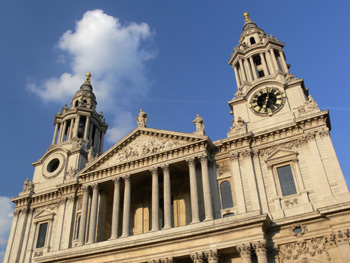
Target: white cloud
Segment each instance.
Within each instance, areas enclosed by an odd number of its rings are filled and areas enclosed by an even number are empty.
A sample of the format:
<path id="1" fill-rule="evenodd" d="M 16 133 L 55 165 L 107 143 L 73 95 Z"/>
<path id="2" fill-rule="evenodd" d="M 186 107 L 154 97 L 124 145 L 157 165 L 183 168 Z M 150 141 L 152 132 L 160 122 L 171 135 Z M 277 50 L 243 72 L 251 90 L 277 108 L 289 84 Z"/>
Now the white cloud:
<path id="1" fill-rule="evenodd" d="M 131 97 L 147 95 L 150 81 L 146 78 L 145 62 L 155 57 L 156 53 L 154 49 L 147 47 L 146 43 L 152 43 L 154 33 L 146 23 L 135 23 L 121 24 L 119 19 L 105 14 L 101 9 L 86 12 L 76 24 L 74 31 L 69 30 L 64 33 L 57 44 L 57 48 L 65 54 L 60 54 L 57 60 L 62 62 L 67 60 L 72 71 L 64 73 L 58 78 L 51 78 L 39 85 L 32 81 L 28 83 L 28 89 L 35 93 L 45 101 L 69 102 L 74 94 L 83 82 L 87 72 L 92 72 L 92 82 L 98 102 L 104 112 L 111 113 L 115 116 L 106 139 L 114 142 L 121 137 L 130 126 L 131 114 L 126 110 Z M 129 119 L 121 121 L 119 114 Z M 117 100 L 118 108 L 114 105 Z"/>
<path id="2" fill-rule="evenodd" d="M 9 235 L 13 217 L 13 214 L 14 206 L 9 197 L 0 196 L 0 208 L 1 206 L 0 213 L 0 262 L 2 262 L 6 248 L 7 243 Z"/>

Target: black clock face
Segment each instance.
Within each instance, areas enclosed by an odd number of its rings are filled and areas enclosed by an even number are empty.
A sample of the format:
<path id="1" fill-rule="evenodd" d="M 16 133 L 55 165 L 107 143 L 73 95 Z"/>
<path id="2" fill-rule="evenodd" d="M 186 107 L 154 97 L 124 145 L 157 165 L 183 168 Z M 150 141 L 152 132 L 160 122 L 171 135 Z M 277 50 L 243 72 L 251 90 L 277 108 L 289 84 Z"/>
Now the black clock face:
<path id="1" fill-rule="evenodd" d="M 283 101 L 283 96 L 281 92 L 276 88 L 269 88 L 269 87 L 261 90 L 255 93 L 251 101 L 250 105 L 254 112 L 259 114 L 260 115 L 271 115 L 279 110 L 282 106 L 284 99 Z"/>

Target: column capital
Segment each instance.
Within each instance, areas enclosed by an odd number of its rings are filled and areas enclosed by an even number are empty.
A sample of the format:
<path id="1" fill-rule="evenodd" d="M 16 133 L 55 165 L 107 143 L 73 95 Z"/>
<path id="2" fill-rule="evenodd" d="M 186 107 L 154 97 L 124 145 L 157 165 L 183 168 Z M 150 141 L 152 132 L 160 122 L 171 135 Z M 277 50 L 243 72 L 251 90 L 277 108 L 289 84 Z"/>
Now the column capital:
<path id="1" fill-rule="evenodd" d="M 268 245 L 266 240 L 261 241 L 255 242 L 252 244 L 255 251 L 257 255 L 260 254 L 266 254 L 268 250 Z"/>
<path id="2" fill-rule="evenodd" d="M 185 160 L 187 161 L 189 165 L 195 165 L 195 157 L 190 157 L 187 159 Z"/>
<path id="3" fill-rule="evenodd" d="M 90 185 L 93 191 L 100 189 L 99 188 L 99 184 L 98 183 L 94 183 Z"/>
<path id="4" fill-rule="evenodd" d="M 203 162 L 207 162 L 209 158 L 208 157 L 206 154 L 202 154 L 204 155 L 199 156 L 200 161 Z"/>
<path id="5" fill-rule="evenodd" d="M 87 185 L 82 185 L 81 187 L 81 191 L 84 193 L 88 192 L 89 190 L 89 186 Z"/>
<path id="6" fill-rule="evenodd" d="M 239 152 L 234 152 L 230 153 L 229 157 L 230 159 L 230 161 L 238 160 L 239 158 Z"/>
<path id="7" fill-rule="evenodd" d="M 205 261 L 204 253 L 202 252 L 195 252 L 197 253 L 190 254 L 190 258 L 191 257 L 193 263 L 204 263 Z"/>
<path id="8" fill-rule="evenodd" d="M 130 182 L 131 178 L 131 176 L 129 175 L 124 175 L 123 178 L 125 182 Z"/>
<path id="9" fill-rule="evenodd" d="M 305 138 L 308 142 L 309 141 L 315 140 L 315 133 L 313 132 L 309 132 L 305 134 Z"/>
<path id="10" fill-rule="evenodd" d="M 215 250 L 210 250 L 205 252 L 205 255 L 208 260 L 208 263 L 218 263 L 219 261 L 220 255 L 217 249 L 213 249 Z"/>
<path id="11" fill-rule="evenodd" d="M 161 167 L 163 171 L 169 171 L 170 170 L 169 165 L 170 164 L 165 164 Z"/>
<path id="12" fill-rule="evenodd" d="M 150 169 L 150 172 L 153 174 L 151 175 L 158 174 L 158 167 L 154 167 Z"/>
<path id="13" fill-rule="evenodd" d="M 242 258 L 245 257 L 250 257 L 252 253 L 252 248 L 251 243 L 246 243 L 248 244 L 242 244 L 238 246 L 237 245 L 237 249 L 240 254 Z"/>
<path id="14" fill-rule="evenodd" d="M 239 154 L 243 157 L 241 158 L 246 158 L 252 156 L 252 151 L 250 149 L 246 149 L 244 150 Z"/>
<path id="15" fill-rule="evenodd" d="M 116 185 L 120 185 L 120 177 L 116 177 L 112 179 L 112 180 L 115 186 Z"/>

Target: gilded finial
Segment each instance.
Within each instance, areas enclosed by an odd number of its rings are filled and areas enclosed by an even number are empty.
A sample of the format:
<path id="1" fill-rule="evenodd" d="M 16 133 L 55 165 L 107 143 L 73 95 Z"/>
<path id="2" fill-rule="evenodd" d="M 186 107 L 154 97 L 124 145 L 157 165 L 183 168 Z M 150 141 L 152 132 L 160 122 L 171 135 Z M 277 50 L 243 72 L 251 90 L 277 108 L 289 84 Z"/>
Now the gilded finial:
<path id="1" fill-rule="evenodd" d="M 86 82 L 90 83 L 91 74 L 89 71 L 86 75 Z"/>
<path id="2" fill-rule="evenodd" d="M 246 12 L 242 15 L 245 17 L 245 21 L 249 21 L 250 20 L 249 15 L 249 14 L 250 13 Z"/>

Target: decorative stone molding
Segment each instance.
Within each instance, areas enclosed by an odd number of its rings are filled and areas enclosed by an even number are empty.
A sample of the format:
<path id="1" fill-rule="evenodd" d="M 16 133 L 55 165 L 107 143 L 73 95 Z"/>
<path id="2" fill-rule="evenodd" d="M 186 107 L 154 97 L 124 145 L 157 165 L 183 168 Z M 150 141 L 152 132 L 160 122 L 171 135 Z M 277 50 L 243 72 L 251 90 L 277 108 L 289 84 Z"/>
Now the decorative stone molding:
<path id="1" fill-rule="evenodd" d="M 314 257 L 317 255 L 325 254 L 328 262 L 331 262 L 331 258 L 328 249 L 330 248 L 328 244 L 330 239 L 326 237 L 317 237 L 319 238 L 314 238 L 307 240 L 299 241 L 291 243 L 280 245 L 278 247 L 278 256 L 281 263 L 287 262 L 294 262 L 298 260 L 301 260 L 305 258 Z"/>
<path id="2" fill-rule="evenodd" d="M 114 179 L 112 180 L 115 186 L 116 185 L 120 185 L 120 177 L 114 177 L 116 178 L 112 178 Z"/>
<path id="3" fill-rule="evenodd" d="M 237 249 L 240 254 L 240 255 L 242 258 L 245 257 L 250 257 L 253 251 L 252 252 L 252 247 L 251 243 L 246 243 L 248 244 L 244 244 L 237 246 Z"/>
<path id="4" fill-rule="evenodd" d="M 70 202 L 74 202 L 75 200 L 75 195 L 71 195 L 67 197 L 67 202 L 69 203 Z"/>
<path id="5" fill-rule="evenodd" d="M 164 173 L 165 170 L 166 171 L 170 171 L 169 164 L 166 164 L 161 167 Z"/>
<path id="6" fill-rule="evenodd" d="M 241 154 L 242 158 L 245 158 L 253 156 L 252 155 L 252 151 L 250 149 L 246 149 L 242 151 Z"/>
<path id="7" fill-rule="evenodd" d="M 98 190 L 99 188 L 99 184 L 97 183 L 93 183 L 95 184 L 90 185 L 93 191 L 94 190 Z"/>
<path id="8" fill-rule="evenodd" d="M 151 175 L 155 174 L 158 174 L 158 167 L 154 167 L 150 169 L 150 172 L 153 174 Z"/>
<path id="9" fill-rule="evenodd" d="M 131 180 L 131 176 L 130 175 L 126 175 L 123 177 L 124 181 L 130 181 Z"/>
<path id="10" fill-rule="evenodd" d="M 68 178 L 66 179 L 73 178 L 76 176 L 77 170 L 78 169 L 73 169 L 72 165 L 67 172 L 66 177 Z"/>
<path id="11" fill-rule="evenodd" d="M 299 202 L 298 198 L 291 198 L 293 199 L 289 199 L 282 201 L 284 202 L 284 206 L 287 208 L 289 208 L 294 207 L 294 206 L 299 204 Z"/>
<path id="12" fill-rule="evenodd" d="M 217 171 L 218 175 L 222 175 L 228 172 L 229 172 L 229 166 L 227 162 L 222 162 L 224 163 L 218 163 L 217 166 Z"/>
<path id="13" fill-rule="evenodd" d="M 321 138 L 329 136 L 329 129 L 327 128 L 326 130 L 325 128 L 323 129 L 318 130 L 318 134 L 319 134 Z"/>
<path id="14" fill-rule="evenodd" d="M 313 132 L 310 132 L 306 133 L 305 137 L 306 141 L 316 140 L 315 139 L 315 133 Z"/>
<path id="15" fill-rule="evenodd" d="M 337 245 L 346 244 L 350 243 L 349 242 L 349 230 L 347 229 L 345 230 L 339 230 L 336 232 L 334 234 L 335 241 Z"/>
<path id="16" fill-rule="evenodd" d="M 191 259 L 193 263 L 205 263 L 205 256 L 203 252 L 197 252 L 193 254 L 190 254 Z"/>
<path id="17" fill-rule="evenodd" d="M 40 251 L 35 251 L 34 253 L 34 257 L 39 257 L 43 255 L 43 251 L 42 250 Z"/>
<path id="18" fill-rule="evenodd" d="M 210 250 L 206 252 L 205 251 L 205 255 L 207 259 L 208 263 L 218 263 L 220 258 L 220 254 L 219 254 L 218 250 L 214 249 L 216 250 Z"/>
<path id="19" fill-rule="evenodd" d="M 318 112 L 320 111 L 320 107 L 319 109 L 318 105 L 311 95 L 309 95 L 307 101 L 305 101 L 304 105 L 298 108 L 298 110 L 301 116 L 302 115 L 311 112 Z"/>
<path id="20" fill-rule="evenodd" d="M 58 203 L 58 205 L 61 205 L 66 203 L 67 199 L 67 197 L 61 197 L 61 198 Z"/>
<path id="21" fill-rule="evenodd" d="M 208 156 L 206 155 L 201 155 L 199 158 L 201 163 L 204 162 L 204 163 L 208 162 Z"/>
<path id="22" fill-rule="evenodd" d="M 84 185 L 81 187 L 81 191 L 84 193 L 89 191 L 89 187 L 87 185 Z"/>
<path id="23" fill-rule="evenodd" d="M 52 179 L 58 176 L 62 171 L 66 164 L 66 159 L 63 153 L 57 153 L 55 154 L 54 154 L 45 160 L 43 165 L 42 168 L 42 174 L 45 179 Z M 48 166 L 49 166 L 51 162 L 55 160 L 56 158 L 58 161 L 58 165 L 57 169 L 52 172 L 48 171 L 50 170 Z"/>

